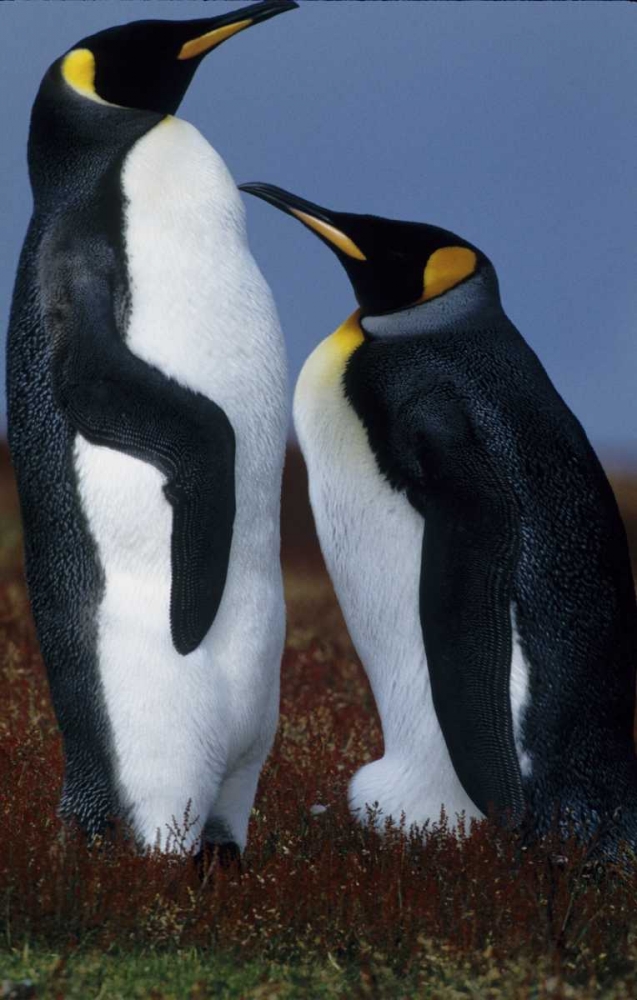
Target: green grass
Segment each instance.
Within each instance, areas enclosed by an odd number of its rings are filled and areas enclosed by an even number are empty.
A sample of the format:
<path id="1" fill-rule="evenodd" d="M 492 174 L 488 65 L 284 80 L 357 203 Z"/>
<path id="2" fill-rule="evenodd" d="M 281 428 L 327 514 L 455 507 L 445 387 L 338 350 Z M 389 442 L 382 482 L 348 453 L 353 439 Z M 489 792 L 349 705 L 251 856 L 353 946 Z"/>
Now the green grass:
<path id="1" fill-rule="evenodd" d="M 603 989 L 593 978 L 584 988 L 568 985 L 568 970 L 558 970 L 547 963 L 497 963 L 488 951 L 482 956 L 482 969 L 476 970 L 471 963 L 459 961 L 431 942 L 423 942 L 419 960 L 407 974 L 397 975 L 380 956 L 369 955 L 353 965 L 339 964 L 331 955 L 305 963 L 283 964 L 256 960 L 244 962 L 231 955 L 193 949 L 135 953 L 116 951 L 107 954 L 87 948 L 61 955 L 24 947 L 21 951 L 0 954 L 0 979 L 16 984 L 28 979 L 34 984 L 37 1000 L 136 1000 L 143 997 L 152 1000 L 249 1000 L 283 1000 L 364 997 L 392 1000 L 461 1000 L 537 1000 L 553 998 L 606 998 L 610 1000 L 635 1000 L 635 980 L 633 975 L 619 980 L 610 988 Z"/>
<path id="2" fill-rule="evenodd" d="M 202 999 L 212 997 L 224 1000 L 247 997 L 287 997 L 310 996 L 317 998 L 344 995 L 339 990 L 338 973 L 328 965 L 325 969 L 281 966 L 257 961 L 243 963 L 229 956 L 207 954 L 194 950 L 173 951 L 162 953 L 117 953 L 107 954 L 88 950 L 63 957 L 45 952 L 30 952 L 27 947 L 23 952 L 0 957 L 1 976 L 16 981 L 31 979 L 36 985 L 37 997 L 54 1000 L 62 996 L 71 1000 L 130 1000 L 149 997 L 165 1000 Z"/>

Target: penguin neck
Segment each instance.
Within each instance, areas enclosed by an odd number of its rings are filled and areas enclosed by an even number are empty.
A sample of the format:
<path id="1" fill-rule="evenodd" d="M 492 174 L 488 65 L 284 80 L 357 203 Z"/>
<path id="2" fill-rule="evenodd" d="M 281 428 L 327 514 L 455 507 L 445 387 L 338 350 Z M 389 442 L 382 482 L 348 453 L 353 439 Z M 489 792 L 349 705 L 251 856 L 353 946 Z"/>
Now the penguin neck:
<path id="1" fill-rule="evenodd" d="M 362 329 L 373 337 L 412 336 L 442 333 L 463 332 L 498 325 L 507 319 L 500 300 L 497 278 L 491 266 L 484 268 L 467 280 L 438 297 L 392 313 L 364 316 L 361 320 Z"/>
<path id="2" fill-rule="evenodd" d="M 160 113 L 140 111 L 92 101 L 73 91 L 63 80 L 58 67 L 54 64 L 44 78 L 33 107 L 28 145 L 28 165 L 36 212 L 64 205 L 93 194 L 96 182 L 115 162 L 120 162 L 132 145 L 164 117 Z"/>

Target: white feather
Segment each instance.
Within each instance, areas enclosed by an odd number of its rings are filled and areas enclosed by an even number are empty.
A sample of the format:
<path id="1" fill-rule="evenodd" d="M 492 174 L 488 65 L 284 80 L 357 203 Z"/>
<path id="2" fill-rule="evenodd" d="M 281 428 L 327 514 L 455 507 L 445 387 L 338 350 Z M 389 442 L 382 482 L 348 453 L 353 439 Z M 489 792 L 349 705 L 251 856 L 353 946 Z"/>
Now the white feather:
<path id="1" fill-rule="evenodd" d="M 532 759 L 529 753 L 524 747 L 523 729 L 525 715 L 530 701 L 529 682 L 529 669 L 522 650 L 517 628 L 515 609 L 512 604 L 511 611 L 512 645 L 512 657 L 510 671 L 510 695 L 514 737 L 516 750 L 523 778 L 529 777 L 532 772 Z"/>

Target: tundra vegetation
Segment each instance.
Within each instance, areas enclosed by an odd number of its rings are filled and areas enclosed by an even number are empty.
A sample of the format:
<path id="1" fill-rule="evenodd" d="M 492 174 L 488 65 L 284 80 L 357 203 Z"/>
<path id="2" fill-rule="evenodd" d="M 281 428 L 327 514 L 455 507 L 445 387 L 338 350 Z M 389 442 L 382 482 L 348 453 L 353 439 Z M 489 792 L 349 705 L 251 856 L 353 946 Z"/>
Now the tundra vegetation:
<path id="1" fill-rule="evenodd" d="M 55 815 L 62 778 L 62 752 L 24 588 L 18 515 L 7 456 L 1 454 L 0 473 L 0 997 L 87 998 L 295 998 L 299 997 L 478 998 L 637 997 L 637 874 L 591 865 L 585 849 L 555 841 L 523 850 L 513 835 L 497 830 L 486 820 L 451 834 L 446 819 L 420 833 L 387 824 L 384 837 L 352 822 L 346 803 L 347 782 L 358 767 L 382 753 L 382 739 L 370 691 L 348 637 L 316 547 L 300 457 L 292 452 L 286 472 L 284 500 L 284 559 L 289 612 L 288 637 L 282 672 L 282 717 L 275 747 L 263 772 L 243 864 L 221 867 L 214 857 L 202 878 L 190 857 L 135 854 L 121 830 L 112 842 L 88 849 L 76 829 L 63 828 Z M 637 488 L 626 478 L 617 487 L 630 533 L 636 528 Z M 175 821 L 175 839 L 194 818 L 187 813 Z"/>

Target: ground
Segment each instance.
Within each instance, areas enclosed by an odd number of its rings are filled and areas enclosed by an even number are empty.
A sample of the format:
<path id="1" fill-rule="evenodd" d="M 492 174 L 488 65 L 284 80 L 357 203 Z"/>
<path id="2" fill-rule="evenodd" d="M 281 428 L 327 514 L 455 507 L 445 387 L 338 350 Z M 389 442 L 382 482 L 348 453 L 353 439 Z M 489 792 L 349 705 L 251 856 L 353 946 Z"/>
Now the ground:
<path id="1" fill-rule="evenodd" d="M 382 751 L 382 739 L 369 687 L 352 648 L 317 547 L 308 505 L 304 469 L 298 453 L 290 452 L 285 478 L 283 551 L 289 619 L 282 678 L 282 716 L 275 748 L 262 774 L 243 866 L 221 869 L 215 861 L 202 882 L 191 860 L 135 856 L 123 841 L 89 851 L 75 831 L 61 828 L 55 813 L 62 775 L 61 749 L 23 585 L 19 520 L 6 452 L 0 452 L 0 997 L 85 998 L 188 998 L 405 997 L 460 998 L 637 997 L 637 920 L 633 914 L 637 878 L 620 872 L 590 870 L 580 849 L 553 845 L 521 852 L 514 838 L 480 822 L 456 840 L 442 824 L 421 837 L 391 828 L 383 839 L 353 824 L 344 798 L 351 773 Z M 632 542 L 637 544 L 637 480 L 622 475 L 614 480 Z"/>

